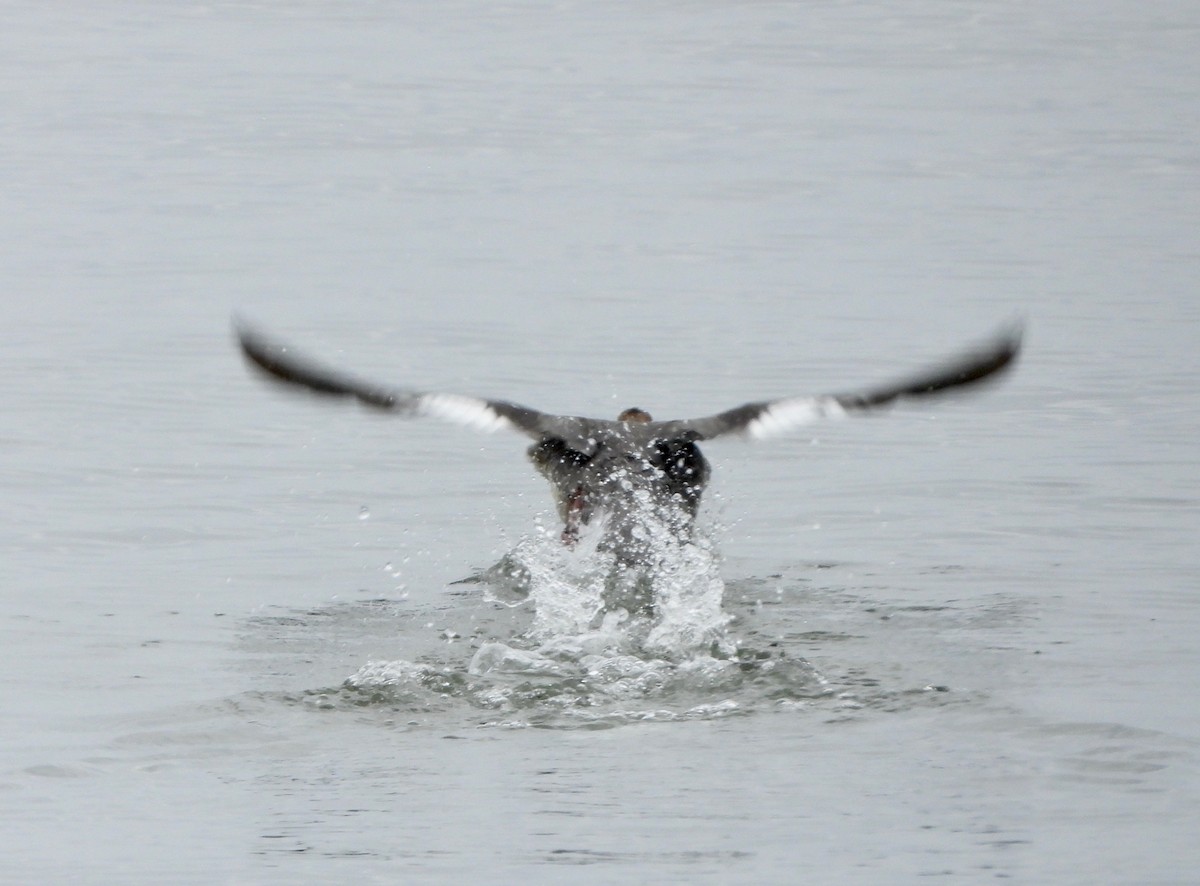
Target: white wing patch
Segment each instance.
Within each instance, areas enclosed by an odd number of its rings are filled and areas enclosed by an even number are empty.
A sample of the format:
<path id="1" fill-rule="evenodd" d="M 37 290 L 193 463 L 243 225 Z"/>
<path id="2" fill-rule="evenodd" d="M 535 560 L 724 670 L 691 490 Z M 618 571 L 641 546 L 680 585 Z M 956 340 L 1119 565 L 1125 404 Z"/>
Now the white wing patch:
<path id="1" fill-rule="evenodd" d="M 455 394 L 434 393 L 421 395 L 416 406 L 416 412 L 420 415 L 441 419 L 488 433 L 513 428 L 512 423 L 493 409 L 487 401 L 478 398 Z"/>
<path id="2" fill-rule="evenodd" d="M 755 439 L 764 439 L 785 433 L 797 427 L 828 418 L 840 418 L 846 416 L 846 411 L 835 397 L 822 396 L 818 397 L 787 398 L 775 401 L 767 406 L 760 414 L 747 425 L 745 433 Z"/>

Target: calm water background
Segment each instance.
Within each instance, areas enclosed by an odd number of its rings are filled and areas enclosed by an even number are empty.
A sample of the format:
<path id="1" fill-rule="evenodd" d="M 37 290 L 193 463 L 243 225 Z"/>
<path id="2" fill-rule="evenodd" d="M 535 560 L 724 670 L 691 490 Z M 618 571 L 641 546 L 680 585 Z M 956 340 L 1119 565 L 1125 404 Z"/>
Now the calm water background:
<path id="1" fill-rule="evenodd" d="M 1193 883 L 1200 863 L 1200 673 L 1198 381 L 1200 10 L 1194 3 L 920 3 L 787 4 L 8 3 L 0 15 L 0 310 L 1 875 L 7 882 L 238 883 L 351 882 L 882 882 Z M 806 700 L 733 691 L 691 708 L 650 697 L 601 722 L 446 704 L 350 703 L 337 687 L 370 661 L 435 660 L 462 671 L 479 641 L 519 633 L 518 614 L 451 582 L 494 561 L 534 529 L 549 500 L 514 441 L 279 397 L 247 376 L 228 335 L 235 310 L 330 360 L 395 383 L 500 396 L 549 410 L 607 415 L 634 403 L 666 416 L 709 412 L 763 396 L 843 390 L 940 357 L 1016 315 L 1032 324 L 1020 372 L 986 396 L 818 428 L 780 443 L 711 445 L 731 637 L 813 664 L 829 689 Z"/>

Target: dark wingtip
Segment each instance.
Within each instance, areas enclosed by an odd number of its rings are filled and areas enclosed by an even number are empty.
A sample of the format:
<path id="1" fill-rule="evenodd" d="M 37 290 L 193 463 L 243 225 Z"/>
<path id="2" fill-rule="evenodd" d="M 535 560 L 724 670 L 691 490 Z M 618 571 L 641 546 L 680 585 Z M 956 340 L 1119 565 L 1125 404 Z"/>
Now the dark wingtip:
<path id="1" fill-rule="evenodd" d="M 243 356 L 252 369 L 268 380 L 327 397 L 353 397 L 366 406 L 392 412 L 400 406 L 396 393 L 317 363 L 290 350 L 287 346 L 260 333 L 236 315 L 232 319 L 233 330 Z"/>
<path id="2" fill-rule="evenodd" d="M 232 331 L 239 344 L 244 346 L 246 341 L 257 337 L 252 324 L 247 321 L 239 314 L 235 313 L 231 315 L 230 323 Z"/>
<path id="3" fill-rule="evenodd" d="M 231 318 L 231 329 L 242 353 L 249 359 L 253 353 L 265 350 L 266 346 L 266 339 L 254 329 L 254 327 L 238 314 L 233 314 Z"/>
<path id="4" fill-rule="evenodd" d="M 1015 365 L 1022 351 L 1027 323 L 1023 317 L 1016 317 L 1000 330 L 995 339 L 995 363 L 990 374 L 1001 375 L 1011 370 Z"/>
<path id="5" fill-rule="evenodd" d="M 277 379 L 288 379 L 287 374 L 281 371 L 276 358 L 271 355 L 273 350 L 283 350 L 280 346 L 274 345 L 260 333 L 254 329 L 239 316 L 234 315 L 231 322 L 234 334 L 243 357 L 251 367 Z"/>
<path id="6" fill-rule="evenodd" d="M 846 409 L 867 410 L 884 406 L 902 398 L 923 397 L 955 391 L 997 381 L 1011 370 L 1021 352 L 1025 326 L 1023 320 L 1015 320 L 988 339 L 955 358 L 918 376 L 876 389 L 867 393 L 836 397 L 839 403 Z"/>
<path id="7" fill-rule="evenodd" d="M 1009 353 L 1011 359 L 1018 355 L 1022 347 L 1027 324 L 1026 318 L 1022 316 L 1017 316 L 1000 329 L 996 337 L 997 342 Z"/>
<path id="8" fill-rule="evenodd" d="M 997 378 L 1002 374 L 1012 369 L 1022 349 L 1026 323 L 1022 319 L 1016 319 L 1001 329 L 989 342 L 978 349 L 979 361 L 964 376 L 961 383 L 967 384 L 993 377 Z"/>
<path id="9" fill-rule="evenodd" d="M 1002 328 L 989 340 L 976 348 L 962 359 L 961 372 L 955 380 L 947 379 L 946 387 L 962 387 L 984 382 L 997 381 L 1014 367 L 1022 349 L 1026 323 L 1018 317 Z M 939 386 L 935 385 L 928 390 L 937 390 Z"/>

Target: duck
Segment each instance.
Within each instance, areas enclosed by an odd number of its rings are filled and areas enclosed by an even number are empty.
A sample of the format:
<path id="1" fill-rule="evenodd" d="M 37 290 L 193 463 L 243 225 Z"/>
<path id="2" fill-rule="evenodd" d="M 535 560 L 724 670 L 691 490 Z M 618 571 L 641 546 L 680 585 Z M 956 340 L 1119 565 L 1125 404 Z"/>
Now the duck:
<path id="1" fill-rule="evenodd" d="M 599 522 L 606 526 L 602 545 L 630 563 L 645 555 L 646 526 L 663 527 L 675 538 L 688 538 L 713 470 L 697 444 L 733 435 L 753 440 L 776 437 L 817 421 L 877 412 L 903 401 L 922 401 L 994 382 L 1012 369 L 1022 348 L 1023 326 L 1015 323 L 934 366 L 858 392 L 785 397 L 752 401 L 702 418 L 657 420 L 641 407 L 625 408 L 614 420 L 551 414 L 511 402 L 454 393 L 425 392 L 375 383 L 321 363 L 235 318 L 234 330 L 237 343 L 250 368 L 269 382 L 334 400 L 354 400 L 366 407 L 400 417 L 437 419 L 484 432 L 515 432 L 533 440 L 526 453 L 535 469 L 548 481 L 562 526 L 561 542 L 571 548 L 587 528 Z"/>

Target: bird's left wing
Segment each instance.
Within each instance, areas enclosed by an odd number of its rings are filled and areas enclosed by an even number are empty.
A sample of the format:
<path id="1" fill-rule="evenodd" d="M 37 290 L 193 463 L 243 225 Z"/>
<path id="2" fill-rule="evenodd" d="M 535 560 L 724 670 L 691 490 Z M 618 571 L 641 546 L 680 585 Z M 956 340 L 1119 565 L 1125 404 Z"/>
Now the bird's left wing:
<path id="1" fill-rule="evenodd" d="M 1022 329 L 1016 326 L 945 363 L 910 377 L 858 393 L 791 397 L 750 403 L 710 416 L 697 419 L 663 422 L 661 433 L 667 436 L 677 435 L 694 440 L 704 440 L 732 434 L 740 434 L 758 439 L 774 436 L 821 419 L 840 417 L 852 413 L 874 411 L 900 400 L 924 398 L 964 388 L 997 378 L 1013 365 L 1021 347 Z"/>

